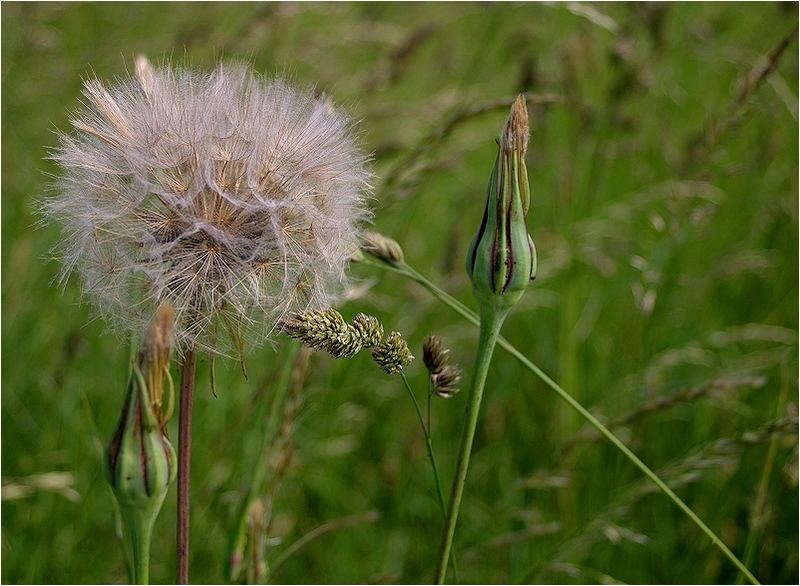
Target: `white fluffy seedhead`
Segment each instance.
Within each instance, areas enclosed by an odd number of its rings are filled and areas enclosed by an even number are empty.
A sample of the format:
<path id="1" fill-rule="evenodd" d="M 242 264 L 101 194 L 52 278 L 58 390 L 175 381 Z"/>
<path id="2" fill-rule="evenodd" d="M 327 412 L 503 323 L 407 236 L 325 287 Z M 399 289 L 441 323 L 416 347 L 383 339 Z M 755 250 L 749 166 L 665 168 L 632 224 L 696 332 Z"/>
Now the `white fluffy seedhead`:
<path id="1" fill-rule="evenodd" d="M 154 68 L 142 57 L 136 62 L 136 76 L 109 87 L 94 79 L 85 83 L 86 107 L 72 121 L 77 133 L 62 136 L 54 157 L 63 170 L 54 195 L 43 202 L 43 213 L 63 226 L 63 236 L 56 249 L 63 263 L 62 281 L 75 269 L 82 277 L 85 292 L 113 325 L 142 332 L 160 301 L 169 300 L 175 308 L 175 338 L 179 351 L 190 347 L 221 354 L 231 339 L 240 350 L 244 342 L 259 343 L 269 335 L 281 314 L 297 308 L 320 309 L 330 307 L 346 283 L 346 262 L 358 247 L 361 226 L 368 215 L 366 201 L 369 192 L 367 159 L 355 143 L 351 121 L 327 100 L 293 89 L 284 80 L 260 78 L 244 65 L 220 66 L 210 74 L 165 66 Z"/>

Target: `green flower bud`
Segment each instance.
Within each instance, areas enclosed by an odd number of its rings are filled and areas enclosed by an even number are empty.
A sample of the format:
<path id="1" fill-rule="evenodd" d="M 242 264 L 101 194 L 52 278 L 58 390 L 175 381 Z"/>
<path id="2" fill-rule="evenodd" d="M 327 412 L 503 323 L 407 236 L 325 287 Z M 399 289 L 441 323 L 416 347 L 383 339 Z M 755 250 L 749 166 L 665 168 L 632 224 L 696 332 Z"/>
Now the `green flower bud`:
<path id="1" fill-rule="evenodd" d="M 488 186 L 486 206 L 480 226 L 472 241 L 467 257 L 466 270 L 472 282 L 474 292 L 479 303 L 507 309 L 517 302 L 530 281 L 535 278 L 537 264 L 535 247 L 528 231 L 525 218 L 529 205 L 529 187 L 524 157 L 526 152 L 529 129 L 526 102 L 520 95 L 513 105 L 504 129 L 498 142 L 498 152 Z"/>
<path id="2" fill-rule="evenodd" d="M 164 395 L 164 379 L 171 382 L 168 367 L 172 340 L 173 312 L 171 305 L 161 305 L 150 325 L 137 360 L 133 367 L 124 403 L 117 426 L 108 446 L 105 463 L 107 477 L 119 506 L 132 550 L 135 583 L 148 583 L 149 547 L 153 525 L 176 473 L 176 454 L 166 435 L 165 426 L 171 407 L 164 411 L 161 406 Z"/>
<path id="3" fill-rule="evenodd" d="M 134 365 L 124 406 L 116 430 L 107 449 L 107 466 L 108 480 L 121 507 L 127 507 L 147 509 L 155 503 L 159 507 L 166 494 L 168 486 L 175 476 L 175 451 L 160 426 L 149 399 L 144 376 L 139 366 Z"/>

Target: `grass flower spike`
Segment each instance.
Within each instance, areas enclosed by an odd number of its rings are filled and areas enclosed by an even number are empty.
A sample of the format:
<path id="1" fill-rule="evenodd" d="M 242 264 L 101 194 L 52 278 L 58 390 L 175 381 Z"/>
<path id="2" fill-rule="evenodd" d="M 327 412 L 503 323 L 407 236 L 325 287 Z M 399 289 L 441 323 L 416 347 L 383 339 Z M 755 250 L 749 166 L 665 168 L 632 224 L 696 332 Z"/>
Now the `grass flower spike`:
<path id="1" fill-rule="evenodd" d="M 426 338 L 423 343 L 423 361 L 429 374 L 429 379 L 434 393 L 443 398 L 449 398 L 455 395 L 459 390 L 458 386 L 461 380 L 461 371 L 459 367 L 449 364 L 449 349 L 445 348 L 440 337 L 431 335 Z"/>
<path id="2" fill-rule="evenodd" d="M 71 121 L 78 133 L 63 136 L 54 157 L 63 170 L 55 195 L 43 202 L 44 215 L 61 223 L 64 234 L 57 251 L 63 262 L 62 281 L 75 269 L 82 278 L 85 292 L 112 324 L 141 332 L 160 302 L 168 299 L 175 308 L 175 343 L 180 351 L 193 348 L 219 354 L 223 337 L 230 337 L 239 349 L 243 339 L 257 343 L 267 336 L 278 317 L 290 309 L 330 307 L 346 282 L 345 265 L 358 244 L 361 221 L 367 217 L 368 172 L 365 157 L 356 144 L 352 123 L 325 98 L 293 89 L 283 80 L 260 77 L 242 65 L 221 65 L 210 74 L 170 67 L 153 67 L 141 56 L 136 62 L 136 76 L 107 86 L 97 80 L 86 81 L 84 92 L 88 105 Z"/>
<path id="3" fill-rule="evenodd" d="M 380 344 L 383 337 L 384 331 L 383 327 L 377 318 L 363 313 L 359 313 L 353 318 L 352 326 L 358 333 L 364 346 L 372 348 Z"/>
<path id="4" fill-rule="evenodd" d="M 402 249 L 398 242 L 377 232 L 366 232 L 363 236 L 361 244 L 361 250 L 368 254 L 391 264 L 400 263 L 404 262 L 404 254 Z"/>
<path id="5" fill-rule="evenodd" d="M 389 374 L 394 374 L 399 372 L 413 361 L 414 357 L 411 353 L 407 344 L 399 332 L 393 331 L 385 337 L 381 343 L 372 350 L 372 358 L 379 367 Z"/>
<path id="6" fill-rule="evenodd" d="M 325 350 L 336 358 L 352 356 L 361 350 L 363 343 L 360 332 L 351 325 L 346 323 L 340 313 L 333 309 L 329 309 L 325 311 L 299 311 L 290 313 L 287 317 L 279 322 L 279 328 L 290 337 L 297 339 L 310 348 Z"/>

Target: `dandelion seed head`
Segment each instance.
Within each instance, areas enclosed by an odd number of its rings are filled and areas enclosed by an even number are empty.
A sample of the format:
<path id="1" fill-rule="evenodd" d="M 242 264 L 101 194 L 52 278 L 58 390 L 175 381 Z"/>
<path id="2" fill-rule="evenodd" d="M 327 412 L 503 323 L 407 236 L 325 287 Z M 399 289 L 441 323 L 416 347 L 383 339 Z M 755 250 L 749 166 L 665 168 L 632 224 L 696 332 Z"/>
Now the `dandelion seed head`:
<path id="1" fill-rule="evenodd" d="M 53 195 L 42 203 L 43 216 L 60 224 L 64 232 L 55 252 L 62 262 L 62 283 L 75 270 L 82 279 L 84 292 L 112 325 L 141 333 L 161 301 L 169 301 L 175 309 L 175 347 L 222 353 L 228 340 L 258 344 L 268 337 L 278 319 L 290 310 L 330 308 L 347 285 L 346 263 L 360 242 L 362 226 L 369 215 L 366 203 L 370 190 L 367 158 L 358 147 L 352 122 L 328 100 L 293 88 L 280 78 L 262 78 L 243 65 L 220 65 L 211 73 L 151 64 L 141 57 L 135 63 L 136 76 L 108 85 L 92 78 L 84 86 L 85 107 L 71 120 L 76 133 L 61 136 L 54 158 L 63 170 Z"/>

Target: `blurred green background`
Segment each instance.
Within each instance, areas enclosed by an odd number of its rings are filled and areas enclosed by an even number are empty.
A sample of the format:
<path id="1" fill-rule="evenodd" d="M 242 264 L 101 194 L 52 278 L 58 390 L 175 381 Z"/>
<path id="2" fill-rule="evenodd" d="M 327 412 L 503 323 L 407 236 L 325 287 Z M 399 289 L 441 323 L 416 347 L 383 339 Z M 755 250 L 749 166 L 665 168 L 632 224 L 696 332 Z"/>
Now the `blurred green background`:
<path id="1" fill-rule="evenodd" d="M 80 299 L 77 278 L 62 293 L 50 283 L 59 268 L 46 258 L 59 230 L 37 226 L 35 207 L 57 169 L 46 157 L 79 100 L 83 78 L 127 75 L 138 52 L 210 69 L 218 59 L 247 59 L 260 71 L 282 74 L 326 92 L 359 119 L 365 148 L 375 153 L 375 227 L 402 243 L 408 262 L 473 307 L 462 263 L 469 240 L 478 224 L 498 131 L 516 92 L 535 94 L 528 162 L 533 192 L 529 223 L 539 251 L 539 277 L 504 326 L 505 335 L 626 440 L 766 583 L 798 583 L 797 404 L 798 374 L 798 66 L 795 3 L 562 4 L 10 3 L 2 4 L 2 580 L 6 583 L 123 583 L 127 578 L 111 494 L 102 476 L 101 453 L 115 423 L 126 379 L 127 344 L 107 334 Z M 222 582 L 226 543 L 247 474 L 257 465 L 271 467 L 265 559 L 272 562 L 299 537 L 331 521 L 330 530 L 309 542 L 274 570 L 273 582 L 425 582 L 433 575 L 441 521 L 415 412 L 398 379 L 379 372 L 366 354 L 340 361 L 314 353 L 287 444 L 271 462 L 253 462 L 254 409 L 266 399 L 284 347 L 281 341 L 248 354 L 249 382 L 235 361 L 217 362 L 218 398 L 211 394 L 203 360 L 196 394 L 193 462 L 192 581 Z M 558 398 L 501 350 L 492 367 L 456 540 L 462 582 L 733 583 L 736 572 L 693 524 L 611 447 L 594 437 Z M 477 331 L 412 283 L 369 266 L 353 265 L 358 282 L 342 313 L 370 312 L 407 337 L 418 357 L 423 336 L 437 332 L 452 348 L 452 356 L 469 371 Z M 449 485 L 467 392 L 433 403 L 433 440 L 445 480 Z M 174 581 L 174 487 L 157 524 L 151 576 L 156 583 Z M 422 400 L 426 374 L 419 359 L 407 371 Z"/>

